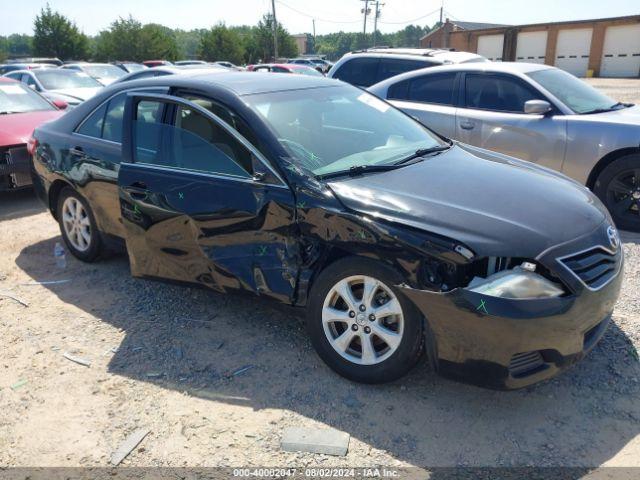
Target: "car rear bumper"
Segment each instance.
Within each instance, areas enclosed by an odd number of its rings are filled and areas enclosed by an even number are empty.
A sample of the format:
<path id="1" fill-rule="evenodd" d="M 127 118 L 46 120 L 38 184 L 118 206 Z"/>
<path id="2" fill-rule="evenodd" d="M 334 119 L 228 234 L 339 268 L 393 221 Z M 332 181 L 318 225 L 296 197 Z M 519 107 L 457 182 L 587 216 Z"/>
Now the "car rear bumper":
<path id="1" fill-rule="evenodd" d="M 554 376 L 582 359 L 599 342 L 607 327 L 622 284 L 622 257 L 617 274 L 606 286 L 596 291 L 586 289 L 578 294 L 565 297 L 545 299 L 516 300 L 485 296 L 462 288 L 443 293 L 418 290 L 401 285 L 402 290 L 424 315 L 428 322 L 433 359 L 439 373 L 465 382 L 496 389 L 514 389 L 523 387 Z"/>

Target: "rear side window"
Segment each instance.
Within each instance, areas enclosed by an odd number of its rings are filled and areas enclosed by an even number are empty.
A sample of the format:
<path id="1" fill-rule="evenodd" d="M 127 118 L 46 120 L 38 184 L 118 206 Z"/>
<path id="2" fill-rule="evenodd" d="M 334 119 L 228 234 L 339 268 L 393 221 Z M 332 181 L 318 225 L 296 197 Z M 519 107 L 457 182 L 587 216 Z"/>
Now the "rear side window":
<path id="1" fill-rule="evenodd" d="M 368 87 L 377 82 L 379 58 L 363 57 L 358 57 L 347 60 L 335 73 L 333 77 L 357 86 Z"/>
<path id="2" fill-rule="evenodd" d="M 77 133 L 87 136 L 97 138 L 101 138 L 102 133 L 102 129 L 105 113 L 107 108 L 108 102 L 105 102 L 96 110 L 88 117 L 85 120 L 78 129 Z"/>
<path id="3" fill-rule="evenodd" d="M 467 108 L 479 109 L 515 113 L 524 113 L 524 103 L 529 100 L 535 99 L 539 99 L 540 95 L 516 78 L 504 76 L 494 75 L 467 74 L 465 82 L 465 103 Z"/>
<path id="4" fill-rule="evenodd" d="M 391 58 L 381 58 L 380 61 L 376 83 L 396 75 L 418 69 L 433 66 L 433 63 L 416 60 Z"/>
<path id="5" fill-rule="evenodd" d="M 408 91 L 410 82 L 409 80 L 405 80 L 397 83 L 390 86 L 387 93 L 387 98 L 389 99 L 402 100 L 406 100 L 408 95 Z"/>
<path id="6" fill-rule="evenodd" d="M 453 96 L 456 73 L 446 73 L 448 74 L 427 75 L 413 79 L 410 84 L 408 95 L 408 99 L 412 101 L 435 104 L 448 105 L 453 105 Z"/>

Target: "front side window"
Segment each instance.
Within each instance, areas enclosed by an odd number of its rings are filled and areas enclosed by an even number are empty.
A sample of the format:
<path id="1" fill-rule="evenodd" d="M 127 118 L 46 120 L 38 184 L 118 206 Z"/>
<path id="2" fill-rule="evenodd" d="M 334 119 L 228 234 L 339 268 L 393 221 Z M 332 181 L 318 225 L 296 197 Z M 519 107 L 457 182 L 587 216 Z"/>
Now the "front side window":
<path id="1" fill-rule="evenodd" d="M 144 163 L 194 171 L 248 178 L 252 169 L 252 155 L 246 148 L 220 125 L 193 108 L 181 105 L 176 106 L 173 124 L 162 123 L 156 118 L 144 113 L 158 111 L 163 103 L 152 101 L 140 101 L 137 106 L 134 124 L 134 161 Z"/>
<path id="2" fill-rule="evenodd" d="M 377 75 L 379 60 L 378 58 L 366 57 L 358 57 L 347 60 L 336 72 L 333 77 L 358 86 L 368 87 L 377 82 Z"/>
<path id="3" fill-rule="evenodd" d="M 449 105 L 453 105 L 453 96 L 456 73 L 446 73 L 448 74 L 426 75 L 412 80 L 410 84 L 408 98 L 412 101 L 434 104 Z"/>
<path id="4" fill-rule="evenodd" d="M 23 84 L 15 82 L 0 82 L 0 114 L 21 113 L 34 111 L 51 110 L 56 110 L 49 102 L 39 95 Z"/>
<path id="5" fill-rule="evenodd" d="M 446 145 L 417 122 L 385 102 L 370 94 L 349 86 L 336 86 L 304 90 L 306 95 L 300 95 L 298 91 L 284 91 L 244 96 L 245 101 L 262 116 L 292 160 L 299 166 L 318 176 L 344 171 L 356 166 L 391 165 L 422 149 Z"/>
<path id="6" fill-rule="evenodd" d="M 537 99 L 541 99 L 541 96 L 515 78 L 499 75 L 471 74 L 466 74 L 465 89 L 466 107 L 468 108 L 515 113 L 524 113 L 524 103 L 529 100 Z"/>
<path id="7" fill-rule="evenodd" d="M 605 95 L 583 81 L 568 73 L 562 70 L 556 69 L 545 69 L 528 73 L 528 76 L 539 84 L 577 114 L 583 114 L 595 111 L 610 110 L 619 108 L 619 104 L 609 97 Z"/>

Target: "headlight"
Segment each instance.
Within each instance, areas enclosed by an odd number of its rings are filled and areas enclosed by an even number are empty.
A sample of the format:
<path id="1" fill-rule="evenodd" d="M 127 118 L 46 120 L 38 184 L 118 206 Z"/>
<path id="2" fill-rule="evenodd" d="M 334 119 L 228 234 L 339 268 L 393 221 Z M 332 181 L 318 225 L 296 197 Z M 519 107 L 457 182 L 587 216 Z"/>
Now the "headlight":
<path id="1" fill-rule="evenodd" d="M 513 299 L 527 299 L 557 297 L 562 295 L 565 292 L 555 284 L 546 278 L 529 270 L 524 269 L 520 267 L 516 267 L 511 270 L 506 270 L 492 275 L 484 279 L 476 277 L 469 285 L 466 290 L 468 290 L 490 296 Z"/>

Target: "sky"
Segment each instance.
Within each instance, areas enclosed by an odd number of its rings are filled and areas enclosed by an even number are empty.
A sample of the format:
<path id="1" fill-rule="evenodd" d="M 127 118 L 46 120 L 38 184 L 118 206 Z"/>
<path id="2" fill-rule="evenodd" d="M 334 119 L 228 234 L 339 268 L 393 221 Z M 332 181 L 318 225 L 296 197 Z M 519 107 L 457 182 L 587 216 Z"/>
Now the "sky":
<path id="1" fill-rule="evenodd" d="M 263 14 L 271 10 L 271 0 L 48 0 L 51 7 L 73 20 L 85 34 L 95 35 L 119 17 L 132 16 L 144 23 L 158 23 L 181 29 L 208 28 L 220 22 L 230 25 L 255 24 Z M 512 24 L 521 24 L 608 17 L 640 14 L 640 0 L 444 0 L 445 16 L 455 20 Z M 316 19 L 316 35 L 340 31 L 362 31 L 363 19 L 361 12 L 365 0 L 276 0 L 276 17 L 290 33 L 312 33 L 312 18 Z M 431 25 L 437 21 L 442 0 L 382 0 L 379 30 L 383 32 L 394 32 L 409 24 Z M 47 0 L 0 0 L 0 36 L 15 33 L 32 33 L 33 20 Z M 366 30 L 371 31 L 373 18 L 371 14 Z"/>

